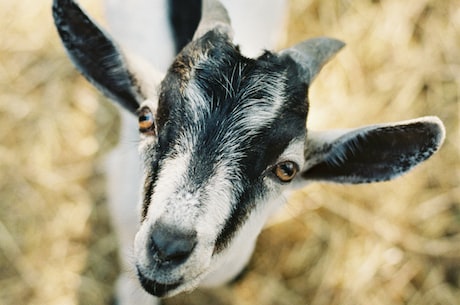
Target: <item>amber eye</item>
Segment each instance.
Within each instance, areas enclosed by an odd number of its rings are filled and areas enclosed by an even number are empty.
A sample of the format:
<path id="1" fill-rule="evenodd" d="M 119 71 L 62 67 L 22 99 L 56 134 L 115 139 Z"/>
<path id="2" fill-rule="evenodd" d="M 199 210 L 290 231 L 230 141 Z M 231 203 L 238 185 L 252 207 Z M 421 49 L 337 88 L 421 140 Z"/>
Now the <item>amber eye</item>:
<path id="1" fill-rule="evenodd" d="M 291 161 L 285 161 L 277 164 L 273 167 L 273 172 L 278 178 L 281 182 L 289 182 L 293 180 L 293 179 L 296 175 L 298 171 L 298 165 L 295 163 Z"/>
<path id="2" fill-rule="evenodd" d="M 139 130 L 141 133 L 154 134 L 155 134 L 155 125 L 154 118 L 153 114 L 149 108 L 145 107 L 143 107 L 139 112 L 138 120 L 139 124 Z"/>

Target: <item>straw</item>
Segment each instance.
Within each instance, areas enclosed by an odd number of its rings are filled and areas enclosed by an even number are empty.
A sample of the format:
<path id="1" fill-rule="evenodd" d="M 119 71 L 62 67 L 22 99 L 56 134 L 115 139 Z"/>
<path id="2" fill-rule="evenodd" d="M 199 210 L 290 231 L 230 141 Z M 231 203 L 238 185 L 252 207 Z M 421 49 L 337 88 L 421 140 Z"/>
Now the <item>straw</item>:
<path id="1" fill-rule="evenodd" d="M 323 69 L 310 91 L 311 106 L 308 124 L 310 129 L 343 128 L 378 122 L 405 120 L 416 116 L 437 115 L 446 123 L 447 139 L 440 152 L 409 174 L 394 181 L 372 185 L 350 186 L 314 184 L 295 194 L 278 220 L 262 232 L 246 274 L 236 283 L 215 289 L 200 290 L 170 299 L 165 304 L 224 304 L 399 305 L 460 304 L 460 132 L 459 128 L 460 58 L 460 0 L 413 0 L 349 1 L 291 0 L 286 35 L 279 48 L 292 45 L 306 38 L 327 35 L 346 41 L 347 47 Z M 116 143 L 118 122 L 115 109 L 73 69 L 59 42 L 50 14 L 51 1 L 3 0 L 0 4 L 0 243 L 0 305 L 38 305 L 109 304 L 119 267 L 116 257 L 116 236 L 112 233 L 105 203 L 104 176 L 100 166 L 103 156 Z M 82 1 L 82 5 L 101 19 L 99 1 Z"/>

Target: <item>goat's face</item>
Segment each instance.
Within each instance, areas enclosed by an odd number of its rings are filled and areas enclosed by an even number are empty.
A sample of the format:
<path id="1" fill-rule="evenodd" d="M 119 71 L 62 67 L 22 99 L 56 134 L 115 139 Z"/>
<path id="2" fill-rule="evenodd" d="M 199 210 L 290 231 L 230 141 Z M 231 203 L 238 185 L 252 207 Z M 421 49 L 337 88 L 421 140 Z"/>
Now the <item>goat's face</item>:
<path id="1" fill-rule="evenodd" d="M 159 95 L 151 95 L 144 89 L 116 44 L 71 0 L 55 0 L 53 6 L 55 22 L 67 51 L 78 68 L 96 87 L 139 117 L 139 129 L 141 133 L 140 154 L 143 159 L 145 175 L 140 229 L 136 236 L 134 249 L 139 279 L 146 290 L 157 296 L 167 296 L 196 287 L 204 277 L 215 270 L 243 240 L 254 241 L 270 211 L 278 205 L 283 189 L 296 181 L 324 180 L 345 183 L 362 183 L 392 179 L 430 157 L 440 146 L 444 138 L 444 128 L 438 118 L 431 117 L 391 124 L 374 125 L 350 130 L 321 133 L 307 132 L 305 127 L 308 109 L 307 88 L 321 68 L 344 44 L 336 40 L 327 38 L 311 39 L 279 53 L 267 52 L 256 59 L 245 58 L 231 42 L 231 28 L 224 8 L 214 0 L 203 0 L 203 18 L 193 40 L 176 58 L 161 84 Z"/>
<path id="2" fill-rule="evenodd" d="M 142 104 L 140 110 L 140 125 L 148 124 L 149 128 L 141 128 L 142 138 L 140 148 L 144 160 L 145 176 L 142 213 L 142 226 L 136 238 L 135 249 L 139 273 L 146 283 L 148 278 L 153 278 L 160 283 L 193 285 L 212 268 L 213 258 L 224 253 L 241 227 L 252 223 L 248 218 L 281 194 L 281 190 L 293 179 L 304 163 L 305 128 L 308 106 L 306 95 L 306 84 L 298 79 L 298 68 L 290 57 L 281 57 L 267 52 L 256 60 L 244 58 L 225 36 L 216 31 L 211 31 L 189 45 L 179 54 L 162 83 L 158 106 L 148 101 Z"/>

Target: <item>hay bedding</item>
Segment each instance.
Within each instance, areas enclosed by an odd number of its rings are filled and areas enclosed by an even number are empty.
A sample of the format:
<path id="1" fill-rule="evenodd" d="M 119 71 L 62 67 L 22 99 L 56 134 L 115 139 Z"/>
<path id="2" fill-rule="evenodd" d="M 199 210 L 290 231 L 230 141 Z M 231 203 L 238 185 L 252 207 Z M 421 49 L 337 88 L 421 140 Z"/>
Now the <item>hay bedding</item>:
<path id="1" fill-rule="evenodd" d="M 383 184 L 351 187 L 316 184 L 296 194 L 279 220 L 262 233 L 254 257 L 243 280 L 229 286 L 213 290 L 203 290 L 173 298 L 166 304 L 386 304 L 460 304 L 460 164 L 459 160 L 460 18 L 460 0 L 310 1 L 292 0 L 287 35 L 282 45 L 288 45 L 308 37 L 327 34 L 345 40 L 348 46 L 319 77 L 311 91 L 312 108 L 309 123 L 313 128 L 351 127 L 367 123 L 405 119 L 428 114 L 439 115 L 447 126 L 447 140 L 442 150 L 431 160 L 403 178 Z M 104 178 L 98 167 L 102 156 L 115 142 L 117 130 L 115 110 L 74 71 L 60 46 L 51 22 L 49 2 L 2 0 L 0 6 L 0 304 L 108 304 L 117 269 L 115 238 L 111 232 L 104 203 Z M 93 2 L 90 11 L 97 11 L 97 3 Z"/>

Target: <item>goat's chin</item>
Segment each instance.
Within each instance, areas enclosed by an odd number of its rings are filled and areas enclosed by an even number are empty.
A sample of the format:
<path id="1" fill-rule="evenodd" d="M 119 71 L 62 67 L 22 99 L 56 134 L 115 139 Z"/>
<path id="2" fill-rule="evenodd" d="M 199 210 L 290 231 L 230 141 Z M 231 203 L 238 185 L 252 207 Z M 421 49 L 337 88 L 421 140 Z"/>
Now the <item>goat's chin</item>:
<path id="1" fill-rule="evenodd" d="M 170 282 L 164 283 L 150 278 L 143 273 L 139 267 L 137 267 L 137 276 L 141 285 L 145 291 L 154 296 L 161 298 L 165 298 L 174 296 L 183 292 L 188 292 L 192 291 L 197 288 L 200 282 L 201 277 L 197 277 L 192 279 L 185 280 L 181 279 L 175 282 Z"/>
<path id="2" fill-rule="evenodd" d="M 202 275 L 195 276 L 188 278 L 180 277 L 177 279 L 166 279 L 164 278 L 158 279 L 153 276 L 147 271 L 138 265 L 136 267 L 137 277 L 142 287 L 147 292 L 152 295 L 160 298 L 164 298 L 171 297 L 183 292 L 190 292 L 196 289 L 199 285 L 203 277 Z"/>

